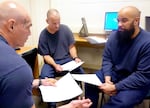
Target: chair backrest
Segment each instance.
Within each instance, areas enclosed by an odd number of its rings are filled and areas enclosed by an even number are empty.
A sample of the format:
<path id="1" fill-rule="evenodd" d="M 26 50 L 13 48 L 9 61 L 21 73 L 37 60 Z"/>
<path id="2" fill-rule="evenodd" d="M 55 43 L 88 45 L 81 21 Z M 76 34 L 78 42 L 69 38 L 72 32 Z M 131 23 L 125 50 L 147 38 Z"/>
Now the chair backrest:
<path id="1" fill-rule="evenodd" d="M 146 97 L 144 98 L 146 99 L 150 99 L 150 89 Z"/>
<path id="2" fill-rule="evenodd" d="M 22 54 L 22 56 L 26 61 L 32 69 L 33 74 L 34 78 L 38 78 L 39 76 L 37 72 L 37 68 L 36 70 L 37 67 L 35 67 L 36 65 L 37 56 L 38 52 L 37 54 L 37 48 L 34 48 Z M 39 89 L 35 88 L 34 87 L 32 91 L 33 95 L 37 96 L 40 96 Z"/>
<path id="3" fill-rule="evenodd" d="M 35 48 L 31 50 L 22 54 L 22 56 L 26 61 L 32 69 L 33 73 L 34 72 L 35 62 L 37 54 L 37 48 Z"/>

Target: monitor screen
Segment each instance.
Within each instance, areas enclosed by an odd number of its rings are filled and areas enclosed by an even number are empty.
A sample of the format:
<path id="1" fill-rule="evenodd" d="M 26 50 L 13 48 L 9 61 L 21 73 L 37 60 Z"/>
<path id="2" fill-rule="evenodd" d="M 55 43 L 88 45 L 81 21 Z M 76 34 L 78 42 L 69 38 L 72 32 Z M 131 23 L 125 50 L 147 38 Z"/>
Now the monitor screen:
<path id="1" fill-rule="evenodd" d="M 88 36 L 88 31 L 86 22 L 85 18 L 81 18 L 82 24 L 82 26 L 79 33 L 80 36 L 84 37 Z"/>
<path id="2" fill-rule="evenodd" d="M 104 26 L 104 30 L 107 31 L 111 31 L 119 29 L 118 28 L 118 23 L 117 19 L 118 15 L 118 12 L 105 12 Z"/>

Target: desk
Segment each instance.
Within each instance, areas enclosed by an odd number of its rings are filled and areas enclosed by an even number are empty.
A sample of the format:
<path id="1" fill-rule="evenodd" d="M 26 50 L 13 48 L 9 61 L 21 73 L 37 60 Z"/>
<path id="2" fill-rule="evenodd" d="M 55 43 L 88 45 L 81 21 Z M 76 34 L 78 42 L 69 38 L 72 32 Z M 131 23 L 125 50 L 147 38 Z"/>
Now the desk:
<path id="1" fill-rule="evenodd" d="M 105 47 L 105 43 L 101 44 L 91 44 L 83 37 L 81 37 L 77 34 L 79 33 L 74 33 L 74 37 L 76 42 L 76 46 L 79 58 L 80 57 L 85 63 L 82 65 L 84 69 L 85 68 L 97 70 L 100 69 L 102 60 L 102 55 L 104 47 Z M 98 35 L 94 34 L 92 35 L 97 36 L 101 38 L 106 38 L 106 35 Z"/>
<path id="2" fill-rule="evenodd" d="M 76 43 L 77 46 L 92 47 L 93 48 L 103 48 L 105 44 L 104 43 L 102 44 L 90 44 L 84 37 L 80 37 L 78 33 L 74 33 L 74 36 Z M 99 37 L 100 38 L 106 38 L 106 35 L 92 34 Z M 92 35 L 91 34 L 91 36 L 92 36 Z"/>

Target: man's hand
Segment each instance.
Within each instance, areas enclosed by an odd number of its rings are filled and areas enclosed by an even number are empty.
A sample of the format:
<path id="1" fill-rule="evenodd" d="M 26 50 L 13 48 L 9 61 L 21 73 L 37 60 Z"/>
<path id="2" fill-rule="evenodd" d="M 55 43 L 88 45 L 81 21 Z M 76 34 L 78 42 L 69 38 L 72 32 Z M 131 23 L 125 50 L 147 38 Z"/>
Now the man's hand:
<path id="1" fill-rule="evenodd" d="M 90 99 L 86 99 L 84 97 L 82 98 L 83 99 L 73 100 L 69 103 L 58 108 L 91 108 L 89 107 L 93 104 L 92 103 Z"/>
<path id="2" fill-rule="evenodd" d="M 105 83 L 113 84 L 113 82 L 111 82 L 111 77 L 109 76 L 105 76 Z"/>
<path id="3" fill-rule="evenodd" d="M 91 100 L 89 99 L 85 99 L 84 97 L 81 99 L 71 101 L 71 103 L 70 103 L 72 106 L 72 108 L 89 108 L 92 104 Z"/>
<path id="4" fill-rule="evenodd" d="M 62 65 L 56 64 L 54 68 L 55 68 L 56 72 L 62 72 L 63 70 L 64 69 L 60 66 Z"/>
<path id="5" fill-rule="evenodd" d="M 111 95 L 109 96 L 115 95 L 117 91 L 116 92 L 116 88 L 114 84 L 110 83 L 103 83 L 100 87 L 99 85 L 99 89 L 100 89 L 106 94 Z"/>
<path id="6" fill-rule="evenodd" d="M 46 78 L 44 79 L 34 79 L 32 83 L 32 87 L 34 88 L 35 87 L 39 87 L 40 85 L 51 86 L 55 86 L 55 84 L 57 80 L 53 78 Z"/>
<path id="7" fill-rule="evenodd" d="M 46 77 L 45 79 L 41 79 L 41 84 L 45 86 L 55 86 L 55 84 L 57 80 L 53 78 L 48 78 Z"/>
<path id="8" fill-rule="evenodd" d="M 77 57 L 73 60 L 76 60 L 74 61 L 78 63 L 81 62 L 81 59 Z"/>

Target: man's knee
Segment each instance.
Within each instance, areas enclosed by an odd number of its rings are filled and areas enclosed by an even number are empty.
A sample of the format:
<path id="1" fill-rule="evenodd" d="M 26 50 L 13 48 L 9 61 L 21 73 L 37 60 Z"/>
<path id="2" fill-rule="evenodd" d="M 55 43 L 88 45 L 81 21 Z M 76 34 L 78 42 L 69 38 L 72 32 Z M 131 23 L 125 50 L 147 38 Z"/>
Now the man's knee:
<path id="1" fill-rule="evenodd" d="M 54 71 L 53 67 L 47 64 L 44 64 L 41 70 L 40 78 L 46 78 L 44 77 L 54 78 Z"/>
<path id="2" fill-rule="evenodd" d="M 125 96 L 114 96 L 110 98 L 110 101 L 109 99 L 107 104 L 106 102 L 106 107 L 108 103 L 108 107 L 109 105 L 113 106 L 113 105 L 117 108 L 132 108 L 137 104 L 141 102 L 141 101 L 142 100 L 137 98 L 136 100 L 135 96 L 131 95 L 132 96 L 127 96 L 123 95 Z"/>

